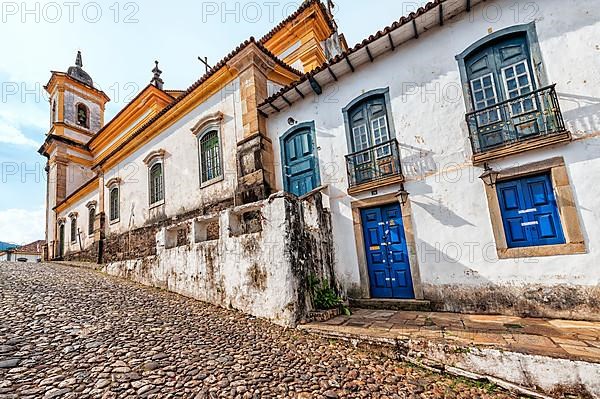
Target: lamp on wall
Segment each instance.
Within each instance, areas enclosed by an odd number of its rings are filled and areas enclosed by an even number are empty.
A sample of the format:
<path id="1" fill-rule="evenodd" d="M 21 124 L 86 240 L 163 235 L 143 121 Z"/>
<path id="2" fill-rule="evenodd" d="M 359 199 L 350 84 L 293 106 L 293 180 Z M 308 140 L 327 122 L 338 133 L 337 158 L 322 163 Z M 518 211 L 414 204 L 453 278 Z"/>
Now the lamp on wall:
<path id="1" fill-rule="evenodd" d="M 495 186 L 498 180 L 500 173 L 494 170 L 490 167 L 488 163 L 484 163 L 484 172 L 480 177 L 481 180 L 487 185 L 491 187 Z"/>
<path id="2" fill-rule="evenodd" d="M 294 118 L 290 117 L 289 117 L 287 121 L 290 126 L 293 126 L 297 124 L 298 123 Z"/>
<path id="3" fill-rule="evenodd" d="M 397 197 L 401 199 L 400 200 L 403 207 L 404 206 L 408 203 L 410 193 L 405 190 L 404 184 L 402 184 L 401 187 L 400 191 L 397 193 Z"/>

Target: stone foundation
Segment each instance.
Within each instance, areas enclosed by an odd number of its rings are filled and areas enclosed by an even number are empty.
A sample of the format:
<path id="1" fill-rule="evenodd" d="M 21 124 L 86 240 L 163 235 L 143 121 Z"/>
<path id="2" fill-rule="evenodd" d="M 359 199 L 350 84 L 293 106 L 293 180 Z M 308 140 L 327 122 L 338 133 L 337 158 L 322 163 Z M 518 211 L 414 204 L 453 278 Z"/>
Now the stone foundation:
<path id="1" fill-rule="evenodd" d="M 478 314 L 498 314 L 528 317 L 600 321 L 600 287 L 573 286 L 511 285 L 468 286 L 462 285 L 440 285 L 424 284 L 424 291 L 425 299 L 431 301 L 432 310 L 436 311 Z"/>

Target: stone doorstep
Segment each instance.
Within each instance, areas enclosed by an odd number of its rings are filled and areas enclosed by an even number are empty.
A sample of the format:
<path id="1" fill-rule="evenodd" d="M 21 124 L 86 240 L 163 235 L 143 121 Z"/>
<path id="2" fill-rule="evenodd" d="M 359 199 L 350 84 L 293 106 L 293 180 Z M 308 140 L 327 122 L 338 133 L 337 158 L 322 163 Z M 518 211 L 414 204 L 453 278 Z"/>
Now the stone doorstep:
<path id="1" fill-rule="evenodd" d="M 551 340 L 545 337 L 533 336 L 527 338 L 521 337 L 521 341 L 536 345 L 505 345 L 502 334 L 482 334 L 478 339 L 464 331 L 455 331 L 457 340 L 451 339 L 450 331 L 434 331 L 412 330 L 412 332 L 392 329 L 388 331 L 314 323 L 297 327 L 302 331 L 330 339 L 337 339 L 369 351 L 375 351 L 399 360 L 408 362 L 432 371 L 441 372 L 478 381 L 488 381 L 515 393 L 540 398 L 550 398 L 560 394 L 577 394 L 586 389 L 595 397 L 600 397 L 600 387 L 597 383 L 600 379 L 600 356 L 589 356 L 589 349 L 596 352 L 599 348 L 574 346 L 562 344 L 550 347 L 538 346 Z M 527 384 L 528 376 L 549 375 L 548 370 L 557 370 L 552 375 L 551 382 L 546 381 L 545 389 L 534 383 Z M 590 367 L 598 375 L 587 379 L 581 377 L 575 387 L 572 381 L 572 375 Z M 511 363 L 517 376 L 513 378 L 511 374 L 498 376 L 511 368 Z M 460 335 L 466 335 L 471 341 L 461 340 Z M 565 375 L 564 380 L 560 380 L 556 375 Z M 537 367 L 545 369 L 545 373 L 540 373 Z M 484 364 L 494 364 L 486 369 Z"/>
<path id="2" fill-rule="evenodd" d="M 422 300 L 407 300 L 385 299 L 348 299 L 352 308 L 369 309 L 396 311 L 431 311 L 431 305 L 430 301 Z"/>

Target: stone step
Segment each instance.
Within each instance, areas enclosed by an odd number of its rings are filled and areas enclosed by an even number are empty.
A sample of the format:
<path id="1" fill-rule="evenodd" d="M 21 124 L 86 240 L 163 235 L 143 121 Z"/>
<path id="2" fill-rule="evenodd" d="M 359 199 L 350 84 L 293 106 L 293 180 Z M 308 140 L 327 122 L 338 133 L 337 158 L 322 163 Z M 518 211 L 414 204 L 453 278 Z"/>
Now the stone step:
<path id="1" fill-rule="evenodd" d="M 349 299 L 351 308 L 371 309 L 382 310 L 405 311 L 419 311 L 426 312 L 431 311 L 431 306 L 430 301 L 422 300 L 410 300 L 388 299 Z"/>

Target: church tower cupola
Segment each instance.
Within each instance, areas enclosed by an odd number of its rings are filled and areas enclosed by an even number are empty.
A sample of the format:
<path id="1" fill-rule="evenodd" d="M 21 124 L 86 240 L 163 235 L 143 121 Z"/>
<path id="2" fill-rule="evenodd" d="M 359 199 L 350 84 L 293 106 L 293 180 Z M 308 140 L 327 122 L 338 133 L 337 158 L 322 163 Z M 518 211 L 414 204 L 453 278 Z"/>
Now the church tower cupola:
<path id="1" fill-rule="evenodd" d="M 83 65 L 81 51 L 78 51 L 75 62 L 75 66 L 71 66 L 68 70 L 67 74 L 71 77 L 80 82 L 89 86 L 93 87 L 93 81 L 91 77 L 88 73 L 83 70 Z"/>

